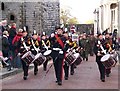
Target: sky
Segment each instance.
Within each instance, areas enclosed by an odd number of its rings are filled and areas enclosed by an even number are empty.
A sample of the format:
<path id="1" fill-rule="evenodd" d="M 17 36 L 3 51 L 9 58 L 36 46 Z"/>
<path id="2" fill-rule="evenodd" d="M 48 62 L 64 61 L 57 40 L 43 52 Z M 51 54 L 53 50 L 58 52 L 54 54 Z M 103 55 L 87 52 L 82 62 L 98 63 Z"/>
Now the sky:
<path id="1" fill-rule="evenodd" d="M 79 22 L 80 23 L 84 23 L 89 20 L 94 20 L 94 16 L 93 11 L 94 13 L 95 8 L 99 7 L 100 1 L 101 0 L 60 0 L 60 7 L 64 9 L 65 8 L 71 9 L 70 10 L 71 15 L 77 18 Z"/>

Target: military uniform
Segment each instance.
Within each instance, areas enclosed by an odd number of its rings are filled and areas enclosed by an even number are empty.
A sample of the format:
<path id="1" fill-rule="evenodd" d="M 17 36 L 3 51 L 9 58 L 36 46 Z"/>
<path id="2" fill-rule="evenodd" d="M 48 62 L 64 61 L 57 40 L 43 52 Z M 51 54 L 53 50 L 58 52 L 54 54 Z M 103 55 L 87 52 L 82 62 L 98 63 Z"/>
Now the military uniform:
<path id="1" fill-rule="evenodd" d="M 24 41 L 26 45 L 26 46 L 30 46 L 30 37 L 29 36 L 26 36 L 22 37 L 19 41 L 19 48 L 18 52 L 22 55 L 20 55 L 21 58 L 24 54 L 24 53 L 28 52 L 27 51 L 24 46 L 23 43 Z M 24 75 L 23 79 L 26 80 L 27 80 L 28 72 L 29 65 L 28 65 L 21 59 L 23 71 L 24 71 Z M 23 41 L 22 39 L 23 37 Z"/>
<path id="2" fill-rule="evenodd" d="M 100 61 L 104 54 L 103 54 L 99 44 L 98 45 L 98 41 L 100 41 L 103 47 L 104 41 L 99 39 L 97 40 L 96 40 L 94 48 L 94 52 L 96 56 L 96 62 L 97 62 L 100 74 L 100 78 L 102 82 L 105 82 L 105 68 L 101 61 Z"/>
<path id="3" fill-rule="evenodd" d="M 81 55 L 84 61 L 86 58 L 86 61 L 88 61 L 88 57 L 89 45 L 88 47 L 89 43 L 89 40 L 86 38 L 84 38 L 80 40 L 80 44 L 82 49 L 81 51 Z"/>
<path id="4" fill-rule="evenodd" d="M 42 43 L 41 49 L 43 54 L 45 51 L 47 51 L 47 50 L 44 45 L 45 42 L 45 44 L 49 49 L 50 47 L 50 42 L 48 38 L 44 39 L 42 39 L 41 42 L 42 42 L 41 45 Z M 50 61 L 50 56 L 48 54 L 46 57 L 46 60 L 43 64 L 43 70 L 46 71 L 47 70 L 47 66 L 49 59 Z M 44 36 L 46 35 L 41 35 Z M 44 42 L 44 43 L 43 44 L 43 42 Z"/>
<path id="5" fill-rule="evenodd" d="M 33 48 L 32 44 L 31 44 L 31 37 L 30 36 L 28 36 L 27 31 L 24 30 L 23 33 L 26 33 L 26 35 L 24 35 L 23 37 L 21 37 L 21 39 L 19 40 L 19 44 L 18 45 L 19 45 L 19 50 L 18 51 L 20 53 L 20 57 L 22 57 L 27 51 L 31 51 L 35 55 L 38 53 L 35 50 L 32 50 Z M 21 58 L 21 62 L 22 62 L 22 67 L 24 72 L 24 76 L 23 77 L 24 80 L 27 80 L 28 77 L 28 69 L 29 69 L 29 65 L 24 60 L 22 60 L 22 58 Z M 34 75 L 36 75 L 38 71 L 37 64 L 34 62 Z M 36 40 L 33 40 L 35 44 L 36 45 L 37 42 L 36 42 Z M 27 48 L 25 48 L 25 45 L 27 46 Z M 37 46 L 40 46 L 37 44 Z M 23 43 L 25 43 L 25 45 Z M 35 43 L 36 42 L 36 43 Z"/>
<path id="6" fill-rule="evenodd" d="M 107 53 L 110 53 L 114 48 L 112 41 L 113 40 L 109 38 L 105 38 L 104 41 L 105 49 Z M 106 68 L 106 76 L 109 77 L 109 75 L 111 72 L 111 68 Z"/>
<path id="7" fill-rule="evenodd" d="M 38 54 L 40 51 L 39 47 L 40 45 L 40 41 L 37 40 L 39 39 L 31 38 L 31 43 L 30 50 L 34 56 Z M 34 75 L 37 75 L 38 71 L 38 66 L 39 64 L 38 63 L 34 61 L 33 64 L 34 62 Z M 32 44 L 33 43 L 35 44 Z M 34 46 L 33 47 L 33 45 L 34 45 Z M 34 48 L 35 47 L 37 48 Z"/>
<path id="8" fill-rule="evenodd" d="M 66 39 L 61 33 L 59 35 L 59 31 L 60 32 L 62 32 L 62 30 L 59 26 L 57 29 L 56 27 L 56 31 L 58 32 L 57 34 L 54 34 L 56 35 L 50 38 L 51 46 L 52 50 L 53 48 L 51 55 L 51 56 L 53 59 L 54 66 L 56 78 L 57 79 L 56 83 L 57 81 L 58 85 L 62 85 L 62 81 L 63 69 L 63 62 L 64 64 L 63 60 L 65 55 L 64 56 L 64 52 L 65 54 L 64 49 L 65 51 L 64 46 Z"/>

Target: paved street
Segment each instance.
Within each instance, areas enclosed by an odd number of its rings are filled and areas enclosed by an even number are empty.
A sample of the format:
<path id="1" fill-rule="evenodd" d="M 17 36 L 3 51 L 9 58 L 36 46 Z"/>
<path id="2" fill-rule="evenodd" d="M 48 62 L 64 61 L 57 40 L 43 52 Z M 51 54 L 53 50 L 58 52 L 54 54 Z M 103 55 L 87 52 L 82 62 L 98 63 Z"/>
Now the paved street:
<path id="1" fill-rule="evenodd" d="M 8 77 L 4 79 L 2 85 L 3 89 L 118 89 L 118 65 L 117 63 L 116 67 L 112 68 L 112 72 L 110 76 L 111 77 L 106 77 L 106 82 L 101 82 L 99 78 L 99 73 L 97 67 L 97 65 L 95 61 L 95 57 L 89 57 L 89 61 L 88 62 L 84 61 L 75 69 L 75 73 L 74 75 L 70 75 L 69 80 L 63 80 L 63 84 L 62 86 L 58 86 L 55 82 L 56 79 L 55 78 L 53 67 L 52 65 L 52 67 L 46 77 L 45 78 L 45 73 L 42 68 L 42 67 L 43 66 L 39 67 L 39 72 L 37 76 L 34 76 L 33 71 L 34 70 L 30 70 L 29 72 L 29 76 L 28 80 L 25 81 L 21 78 L 23 77 L 23 73 L 20 73 L 13 76 Z"/>

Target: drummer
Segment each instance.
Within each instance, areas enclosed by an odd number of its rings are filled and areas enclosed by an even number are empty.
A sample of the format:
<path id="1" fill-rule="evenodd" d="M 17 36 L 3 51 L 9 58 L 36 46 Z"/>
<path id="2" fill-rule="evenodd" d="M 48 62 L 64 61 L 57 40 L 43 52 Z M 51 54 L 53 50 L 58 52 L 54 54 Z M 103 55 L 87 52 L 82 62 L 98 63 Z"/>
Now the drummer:
<path id="1" fill-rule="evenodd" d="M 41 35 L 41 42 L 42 42 L 41 44 L 43 45 L 41 46 L 42 53 L 46 52 L 48 50 L 47 48 L 50 48 L 50 41 L 49 38 L 48 39 L 46 33 L 44 31 L 43 34 Z M 43 63 L 43 69 L 45 71 L 47 70 L 47 65 L 49 60 L 50 60 L 50 57 L 49 54 L 48 55 L 46 55 L 46 61 Z M 46 48 L 46 47 L 48 47 Z"/>
<path id="2" fill-rule="evenodd" d="M 65 61 L 64 68 L 65 76 L 65 80 L 68 80 L 69 72 L 69 66 L 70 68 L 70 74 L 73 75 L 74 75 L 74 71 L 75 65 L 73 62 L 71 65 L 68 65 Z M 67 39 L 66 37 L 67 41 L 67 44 L 68 42 L 67 48 L 71 50 L 72 52 L 75 48 L 76 50 L 77 44 L 77 42 L 76 41 L 72 41 L 72 39 L 70 35 Z M 67 35 L 67 33 L 64 33 L 64 35 Z"/>
<path id="3" fill-rule="evenodd" d="M 22 57 L 30 49 L 30 36 L 28 36 L 28 32 L 26 31 L 26 29 L 24 29 L 22 32 L 23 33 L 23 35 L 19 41 L 18 55 L 20 55 L 20 57 Z M 29 68 L 29 65 L 26 64 L 21 58 L 21 62 L 22 62 L 22 68 L 23 68 L 24 76 L 23 77 L 24 80 L 27 80 L 28 77 L 28 68 Z M 23 43 L 25 43 L 25 45 Z M 27 45 L 25 46 L 25 45 Z M 27 47 L 26 47 L 27 46 Z"/>
<path id="4" fill-rule="evenodd" d="M 104 48 L 104 44 L 103 35 L 102 34 L 98 34 L 97 38 L 98 36 L 98 38 L 95 43 L 94 48 L 94 52 L 96 56 L 96 60 L 100 74 L 100 80 L 103 82 L 105 82 L 105 67 L 102 63 L 101 61 L 100 61 L 104 54 L 101 48 L 100 47 L 101 44 Z M 100 41 L 100 45 L 99 42 L 98 41 Z"/>
<path id="5" fill-rule="evenodd" d="M 39 49 L 40 45 L 40 41 L 38 39 L 38 34 L 36 30 L 34 30 L 32 36 L 31 40 L 30 43 L 31 41 L 30 51 L 31 51 L 33 55 L 37 55 L 40 51 L 40 47 Z M 35 62 L 33 62 L 34 64 L 34 75 L 37 75 L 38 71 L 38 66 L 39 64 Z"/>

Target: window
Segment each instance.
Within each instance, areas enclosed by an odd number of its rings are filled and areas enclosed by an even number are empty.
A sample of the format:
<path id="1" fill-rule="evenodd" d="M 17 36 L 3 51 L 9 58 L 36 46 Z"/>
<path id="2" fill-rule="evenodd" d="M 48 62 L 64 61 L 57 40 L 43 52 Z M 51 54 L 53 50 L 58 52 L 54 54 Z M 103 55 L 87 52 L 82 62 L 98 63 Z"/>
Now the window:
<path id="1" fill-rule="evenodd" d="M 117 5 L 116 3 L 112 3 L 110 6 L 110 9 L 114 9 L 118 6 Z"/>
<path id="2" fill-rule="evenodd" d="M 1 10 L 4 10 L 4 3 L 2 1 L 1 6 Z"/>
<path id="3" fill-rule="evenodd" d="M 15 20 L 15 19 L 14 15 L 10 15 L 10 20 Z"/>

